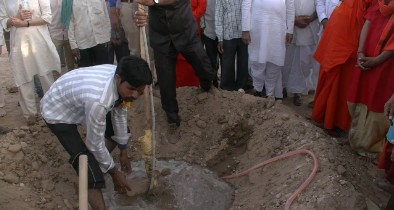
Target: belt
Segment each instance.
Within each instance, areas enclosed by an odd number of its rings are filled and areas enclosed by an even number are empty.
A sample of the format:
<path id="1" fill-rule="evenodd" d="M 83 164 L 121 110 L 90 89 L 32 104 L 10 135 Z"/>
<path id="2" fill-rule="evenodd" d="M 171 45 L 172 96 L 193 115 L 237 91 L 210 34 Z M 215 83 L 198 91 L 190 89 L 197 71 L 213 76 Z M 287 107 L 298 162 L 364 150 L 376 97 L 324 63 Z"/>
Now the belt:
<path id="1" fill-rule="evenodd" d="M 134 1 L 132 0 L 120 0 L 121 2 L 125 2 L 132 3 Z"/>

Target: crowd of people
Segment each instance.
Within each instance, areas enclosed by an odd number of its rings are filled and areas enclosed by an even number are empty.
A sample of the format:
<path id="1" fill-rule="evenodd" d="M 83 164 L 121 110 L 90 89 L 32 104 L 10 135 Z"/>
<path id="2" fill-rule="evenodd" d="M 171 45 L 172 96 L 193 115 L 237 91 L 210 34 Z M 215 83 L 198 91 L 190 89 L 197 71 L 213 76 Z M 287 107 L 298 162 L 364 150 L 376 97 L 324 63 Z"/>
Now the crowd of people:
<path id="1" fill-rule="evenodd" d="M 394 83 L 389 80 L 394 77 L 394 0 L 388 0 L 178 0 L 0 0 L 0 22 L 5 33 L 9 32 L 9 39 L 0 38 L 0 46 L 9 41 L 8 52 L 15 83 L 19 90 L 19 105 L 28 123 L 34 123 L 39 112 L 36 106 L 36 93 L 41 97 L 41 115 L 70 155 L 70 161 L 77 170 L 74 160 L 81 154 L 89 154 L 95 161 L 89 163 L 93 168 L 89 178 L 90 196 L 98 196 L 103 185 L 100 173 L 111 173 L 118 192 L 124 192 L 129 189 L 108 153 L 117 145 L 121 151 L 125 150 L 129 133 L 124 116 L 126 107 L 118 108 L 122 103 L 134 100 L 140 96 L 144 87 L 152 83 L 159 87 L 161 104 L 170 128 L 177 129 L 181 123 L 175 89 L 184 86 L 199 86 L 202 91 L 209 91 L 213 86 L 226 91 L 252 92 L 256 97 L 265 97 L 270 103 L 279 103 L 291 93 L 293 105 L 302 106 L 303 96 L 314 93 L 314 100 L 310 102 L 312 122 L 334 137 L 347 136 L 347 141 L 355 152 L 364 158 L 373 162 L 381 156 L 379 166 L 386 169 L 388 182 L 378 184 L 394 192 L 393 145 L 385 140 L 393 116 Z M 85 123 L 88 131 L 86 145 L 82 141 L 74 125 Z M 127 154 L 121 152 L 122 170 L 128 171 Z M 53 71 L 60 72 L 63 65 L 69 71 L 55 81 Z M 91 204 L 96 209 L 101 209 L 104 201 L 92 199 Z M 141 59 L 141 50 L 151 53 L 150 60 L 146 62 Z M 145 27 L 149 38 L 145 46 L 140 28 Z M 3 95 L 0 90 L 0 108 L 5 104 Z M 116 59 L 118 66 L 112 65 Z"/>

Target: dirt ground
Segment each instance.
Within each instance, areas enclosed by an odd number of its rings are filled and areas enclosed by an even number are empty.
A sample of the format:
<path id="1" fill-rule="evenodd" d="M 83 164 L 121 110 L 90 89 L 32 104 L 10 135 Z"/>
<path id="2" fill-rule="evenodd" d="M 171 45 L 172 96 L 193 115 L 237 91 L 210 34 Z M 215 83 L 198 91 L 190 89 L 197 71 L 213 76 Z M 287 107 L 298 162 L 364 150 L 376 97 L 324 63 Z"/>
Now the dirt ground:
<path id="1" fill-rule="evenodd" d="M 299 149 L 308 149 L 316 154 L 319 162 L 317 175 L 310 184 L 293 203 L 291 209 L 304 210 L 314 209 L 323 210 L 367 210 L 383 209 L 390 195 L 376 187 L 373 183 L 378 174 L 376 166 L 359 158 L 348 145 L 340 146 L 320 129 L 311 124 L 308 118 L 312 110 L 305 105 L 298 107 L 292 106 L 290 98 L 271 107 L 265 99 L 237 92 L 229 92 L 216 89 L 204 94 L 195 88 L 180 88 L 177 93 L 182 122 L 177 132 L 180 140 L 175 144 L 169 143 L 167 133 L 168 127 L 158 98 L 155 98 L 156 122 L 157 158 L 179 160 L 209 168 L 220 176 L 227 175 L 242 171 L 273 157 Z M 17 104 L 18 93 L 8 93 L 7 88 L 13 86 L 13 81 L 9 66 L 7 55 L 0 55 L 0 87 L 6 97 L 6 105 L 3 109 L 8 114 L 0 119 L 0 125 L 10 127 L 13 131 L 0 136 L 0 209 L 8 210 L 57 209 L 78 209 L 78 189 L 77 176 L 68 163 L 68 157 L 55 137 L 51 134 L 42 121 L 33 126 L 26 126 L 25 121 Z M 250 174 L 229 181 L 235 188 L 233 205 L 231 209 L 250 210 L 268 210 L 283 209 L 287 199 L 309 175 L 313 167 L 313 161 L 309 156 L 302 155 L 273 163 Z M 129 116 L 132 133 L 132 141 L 128 148 L 131 160 L 141 160 L 141 152 L 136 139 L 142 135 L 145 126 L 144 103 L 142 99 L 133 103 Z M 311 95 L 304 101 L 312 100 Z"/>

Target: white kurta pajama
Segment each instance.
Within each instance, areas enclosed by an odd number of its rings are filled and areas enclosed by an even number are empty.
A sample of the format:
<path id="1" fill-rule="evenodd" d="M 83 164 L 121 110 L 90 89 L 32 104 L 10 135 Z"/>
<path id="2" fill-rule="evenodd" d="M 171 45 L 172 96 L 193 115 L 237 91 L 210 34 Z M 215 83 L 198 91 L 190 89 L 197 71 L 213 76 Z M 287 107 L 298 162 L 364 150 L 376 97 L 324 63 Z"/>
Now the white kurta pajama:
<path id="1" fill-rule="evenodd" d="M 27 117 L 37 114 L 37 110 L 34 91 L 33 79 L 34 75 L 39 75 L 40 80 L 43 87 L 44 92 L 46 92 L 54 81 L 52 73 L 53 70 L 60 72 L 60 60 L 55 47 L 50 37 L 47 25 L 24 27 L 13 27 L 7 28 L 7 22 L 9 18 L 18 15 L 18 8 L 22 1 L 18 0 L 0 0 L 0 22 L 5 30 L 10 31 L 10 45 L 11 49 L 10 56 L 11 69 L 14 77 L 15 83 L 20 88 L 20 103 L 24 116 Z M 28 0 L 29 8 L 32 12 L 32 19 L 38 18 L 42 18 L 45 22 L 50 23 L 52 19 L 50 4 L 49 0 Z"/>
<path id="2" fill-rule="evenodd" d="M 314 62 L 313 56 L 318 40 L 319 24 L 317 19 L 304 28 L 294 27 L 293 42 L 287 46 L 285 65 L 282 72 L 283 80 L 283 87 L 287 88 L 287 91 L 291 93 L 302 94 L 307 94 L 309 89 L 314 89 L 311 80 L 312 69 L 314 68 Z M 316 11 L 315 0 L 297 0 L 294 2 L 295 8 L 295 16 L 311 16 Z"/>
<path id="3" fill-rule="evenodd" d="M 281 68 L 284 64 L 286 47 L 286 33 L 292 34 L 294 25 L 294 0 L 244 0 L 242 7 L 242 31 L 250 31 L 251 42 L 248 47 L 249 55 L 249 59 L 251 66 L 251 75 L 253 79 L 253 84 L 256 91 L 262 91 L 263 87 L 265 86 L 267 96 L 274 96 L 278 98 L 282 98 L 281 81 Z"/>

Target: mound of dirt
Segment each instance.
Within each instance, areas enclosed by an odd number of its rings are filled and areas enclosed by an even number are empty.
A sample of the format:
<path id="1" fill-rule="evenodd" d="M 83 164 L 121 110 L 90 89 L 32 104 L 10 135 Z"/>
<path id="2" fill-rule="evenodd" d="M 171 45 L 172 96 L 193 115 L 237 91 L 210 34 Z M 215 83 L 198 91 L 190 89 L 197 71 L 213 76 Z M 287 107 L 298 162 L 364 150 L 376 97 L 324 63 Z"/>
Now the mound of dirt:
<path id="1" fill-rule="evenodd" d="M 273 104 L 264 99 L 237 92 L 222 91 L 215 89 L 203 94 L 198 88 L 179 88 L 177 94 L 182 122 L 174 134 L 169 135 L 169 128 L 159 99 L 155 97 L 157 158 L 163 160 L 180 160 L 208 168 L 219 176 L 227 175 L 242 171 L 273 157 L 299 149 L 307 149 L 313 151 L 319 159 L 318 173 L 311 183 L 294 202 L 291 209 L 305 210 L 314 209 L 378 209 L 384 207 L 388 199 L 389 195 L 376 187 L 373 182 L 377 174 L 377 168 L 373 164 L 364 162 L 354 154 L 348 145 L 340 146 L 318 128 L 314 126 L 299 112 L 282 104 Z M 78 189 L 77 176 L 68 162 L 68 156 L 58 141 L 41 120 L 35 126 L 26 126 L 17 103 L 18 93 L 8 93 L 5 87 L 12 85 L 11 75 L 3 54 L 0 59 L 0 79 L 4 81 L 2 89 L 7 98 L 5 110 L 8 114 L 1 118 L 0 125 L 10 127 L 13 131 L 0 137 L 0 209 L 78 209 Z M 283 208 L 287 199 L 309 175 L 314 164 L 310 157 L 301 155 L 292 158 L 273 163 L 245 176 L 227 181 L 235 188 L 234 200 L 231 209 L 253 210 L 258 209 L 274 210 Z M 129 113 L 130 125 L 132 132 L 132 140 L 128 148 L 132 161 L 142 160 L 137 138 L 145 133 L 145 105 L 142 98 L 134 103 Z M 118 157 L 116 150 L 114 156 Z"/>

